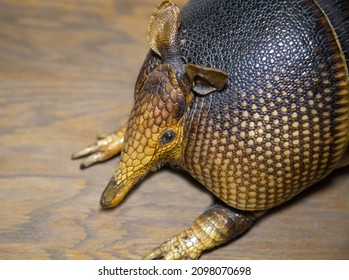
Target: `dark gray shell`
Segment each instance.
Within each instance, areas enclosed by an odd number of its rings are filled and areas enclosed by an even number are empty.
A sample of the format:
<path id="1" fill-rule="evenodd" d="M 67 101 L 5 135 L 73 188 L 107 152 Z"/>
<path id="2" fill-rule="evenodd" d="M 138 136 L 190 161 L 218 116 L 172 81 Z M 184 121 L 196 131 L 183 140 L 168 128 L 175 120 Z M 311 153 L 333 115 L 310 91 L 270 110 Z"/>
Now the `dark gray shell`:
<path id="1" fill-rule="evenodd" d="M 228 83 L 222 91 L 212 93 L 204 97 L 198 95 L 192 100 L 184 122 L 183 168 L 218 197 L 230 205 L 245 210 L 253 210 L 269 208 L 284 202 L 325 176 L 336 167 L 347 149 L 349 136 L 349 93 L 347 61 L 349 52 L 348 25 L 348 1 L 337 1 L 335 6 L 329 1 L 291 0 L 197 0 L 189 2 L 182 12 L 182 22 L 180 26 L 181 56 L 183 62 L 221 69 L 229 74 Z M 151 52 L 144 65 L 156 65 L 162 62 Z"/>

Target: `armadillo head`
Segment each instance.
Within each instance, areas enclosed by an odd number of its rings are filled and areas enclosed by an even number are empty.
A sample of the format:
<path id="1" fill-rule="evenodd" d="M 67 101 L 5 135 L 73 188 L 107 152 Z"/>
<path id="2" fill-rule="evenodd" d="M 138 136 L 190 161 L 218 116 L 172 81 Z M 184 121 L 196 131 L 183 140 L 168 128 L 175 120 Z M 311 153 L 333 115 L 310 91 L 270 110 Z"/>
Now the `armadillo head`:
<path id="1" fill-rule="evenodd" d="M 153 54 L 161 58 L 161 62 L 149 71 L 141 71 L 136 87 L 134 107 L 130 117 L 124 139 L 124 143 L 118 168 L 102 195 L 100 200 L 102 208 L 109 208 L 118 205 L 133 186 L 151 171 L 156 170 L 165 163 L 169 162 L 174 163 L 179 162 L 181 155 L 181 146 L 183 142 L 183 124 L 188 106 L 193 97 L 193 91 L 203 95 L 223 87 L 227 79 L 227 74 L 221 71 L 194 65 L 183 65 L 180 58 L 180 46 L 178 32 L 180 21 L 180 12 L 177 6 L 170 1 L 163 1 L 154 11 L 149 24 L 147 35 L 147 40 Z"/>
<path id="2" fill-rule="evenodd" d="M 177 82 L 174 69 L 171 65 L 163 64 L 157 67 L 147 78 L 141 90 L 136 97 L 135 104 L 130 117 L 124 140 L 124 143 L 119 164 L 116 172 L 102 195 L 101 202 L 102 207 L 112 207 L 117 205 L 131 188 L 136 183 L 146 175 L 149 171 L 153 171 L 169 160 L 174 161 L 180 157 L 180 148 L 182 137 L 182 130 L 183 116 L 185 109 L 185 98 L 183 93 Z"/>

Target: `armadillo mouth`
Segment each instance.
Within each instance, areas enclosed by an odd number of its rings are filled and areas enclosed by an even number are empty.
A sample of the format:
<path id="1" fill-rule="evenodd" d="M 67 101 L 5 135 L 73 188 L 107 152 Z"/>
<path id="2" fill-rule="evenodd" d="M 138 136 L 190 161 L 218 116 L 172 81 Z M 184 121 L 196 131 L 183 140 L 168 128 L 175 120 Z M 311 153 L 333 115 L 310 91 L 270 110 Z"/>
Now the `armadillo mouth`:
<path id="1" fill-rule="evenodd" d="M 112 176 L 107 186 L 101 195 L 100 204 L 102 208 L 111 208 L 116 206 L 120 203 L 121 203 L 127 193 L 130 191 L 134 184 L 130 181 L 126 184 L 122 184 L 118 183 L 114 176 Z"/>

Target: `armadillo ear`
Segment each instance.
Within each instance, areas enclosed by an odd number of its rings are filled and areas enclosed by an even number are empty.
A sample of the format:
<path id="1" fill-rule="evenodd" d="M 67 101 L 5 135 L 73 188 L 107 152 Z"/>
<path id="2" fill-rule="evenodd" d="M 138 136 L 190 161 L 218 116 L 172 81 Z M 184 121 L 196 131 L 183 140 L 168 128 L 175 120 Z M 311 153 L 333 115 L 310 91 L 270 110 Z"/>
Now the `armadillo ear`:
<path id="1" fill-rule="evenodd" d="M 198 94 L 202 95 L 206 95 L 214 91 L 219 91 L 223 89 L 228 79 L 228 75 L 226 72 L 216 69 L 190 64 L 185 64 L 185 70 L 187 75 L 190 81 L 192 86 L 192 90 Z"/>
<path id="2" fill-rule="evenodd" d="M 151 49 L 160 56 L 163 60 L 170 59 L 174 57 L 179 56 L 180 52 L 180 43 L 178 35 L 178 30 L 181 20 L 181 16 L 179 8 L 171 1 L 165 0 L 154 10 L 149 22 L 147 32 L 147 41 Z"/>

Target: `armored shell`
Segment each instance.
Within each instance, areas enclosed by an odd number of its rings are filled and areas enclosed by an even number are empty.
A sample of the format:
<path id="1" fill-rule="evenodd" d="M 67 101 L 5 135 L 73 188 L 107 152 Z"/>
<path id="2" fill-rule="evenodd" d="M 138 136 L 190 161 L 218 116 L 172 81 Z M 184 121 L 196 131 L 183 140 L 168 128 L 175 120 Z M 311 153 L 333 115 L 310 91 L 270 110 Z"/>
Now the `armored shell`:
<path id="1" fill-rule="evenodd" d="M 185 114 L 181 166 L 219 198 L 229 205 L 242 210 L 257 210 L 270 208 L 284 202 L 330 173 L 339 164 L 347 149 L 349 134 L 348 126 L 349 122 L 348 59 L 348 31 L 342 23 L 348 21 L 348 1 L 342 1 L 331 7 L 328 1 L 290 0 L 258 1 L 205 0 L 189 2 L 182 12 L 183 16 L 179 31 L 181 46 L 180 54 L 182 62 L 220 69 L 228 73 L 229 79 L 223 91 L 216 91 L 204 96 L 194 96 Z M 150 52 L 140 73 L 150 72 L 162 61 L 154 52 Z M 342 20 L 335 10 L 342 10 Z"/>

